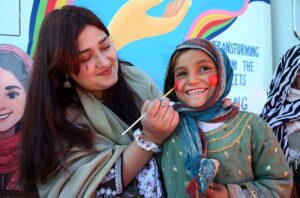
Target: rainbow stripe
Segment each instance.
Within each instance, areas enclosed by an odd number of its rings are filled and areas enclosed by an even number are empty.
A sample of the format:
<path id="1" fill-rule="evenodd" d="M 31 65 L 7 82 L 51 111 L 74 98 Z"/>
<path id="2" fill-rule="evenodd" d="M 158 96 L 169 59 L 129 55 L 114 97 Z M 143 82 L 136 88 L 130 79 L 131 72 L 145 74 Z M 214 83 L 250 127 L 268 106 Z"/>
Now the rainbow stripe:
<path id="1" fill-rule="evenodd" d="M 32 8 L 29 29 L 29 40 L 27 50 L 27 54 L 30 54 L 31 58 L 33 56 L 35 48 L 36 48 L 36 44 L 40 28 L 42 22 L 44 17 L 51 11 L 54 9 L 60 8 L 64 6 L 65 5 L 71 5 L 74 3 L 73 0 L 34 0 Z"/>
<path id="2" fill-rule="evenodd" d="M 195 19 L 190 28 L 186 36 L 186 39 L 197 38 L 202 38 L 209 39 L 209 40 L 213 38 L 221 33 L 231 26 L 238 16 L 242 15 L 246 10 L 248 6 L 249 2 L 249 0 L 245 0 L 244 6 L 239 10 L 234 12 L 231 12 L 223 10 L 210 10 L 205 12 L 201 14 Z"/>

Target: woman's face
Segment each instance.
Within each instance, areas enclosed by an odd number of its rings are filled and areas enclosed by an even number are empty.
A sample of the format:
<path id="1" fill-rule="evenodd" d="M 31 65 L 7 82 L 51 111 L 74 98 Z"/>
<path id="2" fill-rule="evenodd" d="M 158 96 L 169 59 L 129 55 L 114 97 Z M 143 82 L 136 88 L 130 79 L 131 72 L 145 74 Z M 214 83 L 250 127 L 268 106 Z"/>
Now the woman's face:
<path id="1" fill-rule="evenodd" d="M 174 67 L 174 78 L 178 85 L 176 89 L 176 95 L 178 99 L 190 107 L 195 108 L 199 108 L 203 106 L 213 95 L 215 93 L 218 79 L 217 78 L 217 69 L 215 64 L 211 58 L 203 51 L 199 50 L 190 49 L 179 56 L 176 63 Z"/>
<path id="2" fill-rule="evenodd" d="M 96 98 L 101 99 L 103 94 L 103 91 L 113 86 L 117 82 L 118 78 L 118 61 L 116 52 L 114 47 L 111 41 L 105 33 L 94 26 L 89 25 L 85 27 L 85 28 L 79 36 L 77 41 L 79 52 L 78 56 L 81 62 L 80 71 L 78 75 L 72 73 L 71 76 L 74 81 L 82 88 L 88 91 L 96 97 Z"/>
<path id="3" fill-rule="evenodd" d="M 24 88 L 20 81 L 15 77 L 13 73 L 8 70 L 3 69 L 0 64 L 0 138 L 8 134 L 4 134 L 8 131 L 15 126 L 18 121 L 20 120 L 23 114 L 25 103 L 26 97 L 26 93 Z"/>

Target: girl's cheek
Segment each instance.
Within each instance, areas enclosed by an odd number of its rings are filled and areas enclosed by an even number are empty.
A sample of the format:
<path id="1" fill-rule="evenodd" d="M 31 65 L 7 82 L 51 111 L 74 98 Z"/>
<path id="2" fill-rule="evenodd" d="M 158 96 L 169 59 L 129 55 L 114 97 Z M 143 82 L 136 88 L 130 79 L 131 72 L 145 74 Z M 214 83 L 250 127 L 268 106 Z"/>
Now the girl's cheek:
<path id="1" fill-rule="evenodd" d="M 176 80 L 174 84 L 174 88 L 176 92 L 177 91 L 180 83 L 180 80 Z"/>
<path id="2" fill-rule="evenodd" d="M 185 80 L 181 79 L 180 80 L 176 80 L 174 86 L 176 92 L 177 92 L 183 89 L 183 88 L 185 84 Z"/>
<path id="3" fill-rule="evenodd" d="M 213 86 L 217 86 L 218 84 L 218 75 L 216 74 L 212 75 L 211 74 L 208 78 L 209 83 Z"/>

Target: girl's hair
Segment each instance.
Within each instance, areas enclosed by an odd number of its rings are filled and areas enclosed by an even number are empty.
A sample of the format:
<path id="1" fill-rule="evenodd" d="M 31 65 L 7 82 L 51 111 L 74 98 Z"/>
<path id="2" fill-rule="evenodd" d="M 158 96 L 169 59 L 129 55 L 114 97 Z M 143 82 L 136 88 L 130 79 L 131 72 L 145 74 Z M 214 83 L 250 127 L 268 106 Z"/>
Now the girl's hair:
<path id="1" fill-rule="evenodd" d="M 80 71 L 80 61 L 78 55 L 77 39 L 80 34 L 87 25 L 91 25 L 96 27 L 103 31 L 109 36 L 109 32 L 105 26 L 97 16 L 89 10 L 81 7 L 73 6 L 66 6 L 61 9 L 55 10 L 49 13 L 44 19 L 40 31 L 36 51 L 35 49 L 33 69 L 30 80 L 23 120 L 23 138 L 21 146 L 21 181 L 27 190 L 34 188 L 37 182 L 46 182 L 48 176 L 51 172 L 59 170 L 64 166 L 59 162 L 65 155 L 71 147 L 75 145 L 87 149 L 93 149 L 93 135 L 89 132 L 90 128 L 85 125 L 75 125 L 68 121 L 65 116 L 67 107 L 77 108 L 83 112 L 83 109 L 74 86 L 74 82 L 70 80 L 73 85 L 70 89 L 63 89 L 63 84 L 65 80 L 65 76 L 73 71 L 77 75 Z M 123 120 L 128 124 L 132 123 L 140 116 L 140 112 L 135 104 L 132 96 L 122 74 L 120 63 L 124 63 L 119 60 L 118 80 L 116 84 L 104 92 L 104 96 L 105 104 Z"/>
<path id="2" fill-rule="evenodd" d="M 174 68 L 176 64 L 179 57 L 185 52 L 189 50 L 190 49 L 182 49 L 178 50 L 171 56 L 166 73 L 165 77 L 164 86 L 164 93 L 168 92 L 168 91 L 174 87 L 175 80 L 174 79 Z M 172 93 L 168 95 L 171 101 L 177 102 L 178 100 L 178 99 L 174 91 Z"/>

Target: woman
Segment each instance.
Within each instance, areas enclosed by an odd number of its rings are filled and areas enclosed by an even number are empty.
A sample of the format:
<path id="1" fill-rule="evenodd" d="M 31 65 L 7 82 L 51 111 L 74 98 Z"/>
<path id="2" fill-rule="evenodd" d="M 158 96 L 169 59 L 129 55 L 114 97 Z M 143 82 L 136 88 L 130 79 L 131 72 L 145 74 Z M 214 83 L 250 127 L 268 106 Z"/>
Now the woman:
<path id="1" fill-rule="evenodd" d="M 46 16 L 42 24 L 34 58 L 34 63 L 24 115 L 24 134 L 21 151 L 21 164 L 22 178 L 26 188 L 30 188 L 37 184 L 37 188 L 41 197 L 86 197 L 97 196 L 101 197 L 126 196 L 162 197 L 162 195 L 156 163 L 152 158 L 154 152 L 159 152 L 159 145 L 171 134 L 178 122 L 178 115 L 169 104 L 169 100 L 154 99 L 161 95 L 158 88 L 150 78 L 138 69 L 119 60 L 106 28 L 96 15 L 84 8 L 73 6 L 66 6 L 61 9 L 53 11 Z M 146 114 L 142 120 L 135 128 L 134 137 L 132 131 L 124 135 L 120 135 L 141 115 L 140 111 Z"/>
<path id="2" fill-rule="evenodd" d="M 273 76 L 270 87 L 268 91 L 268 99 L 263 109 L 261 116 L 263 118 L 268 122 L 277 138 L 285 155 L 286 159 L 290 166 L 290 167 L 294 174 L 295 191 L 292 193 L 300 195 L 300 110 L 300 45 L 298 44 L 289 49 L 282 57 Z"/>
<path id="3" fill-rule="evenodd" d="M 32 62 L 28 55 L 14 46 L 5 44 L 1 44 L 0 47 L 0 190 L 9 190 L 18 191 L 22 190 L 19 184 L 19 157 L 20 129 L 19 122 L 23 114 L 26 96 L 26 92 L 28 85 L 28 72 L 31 66 Z"/>

